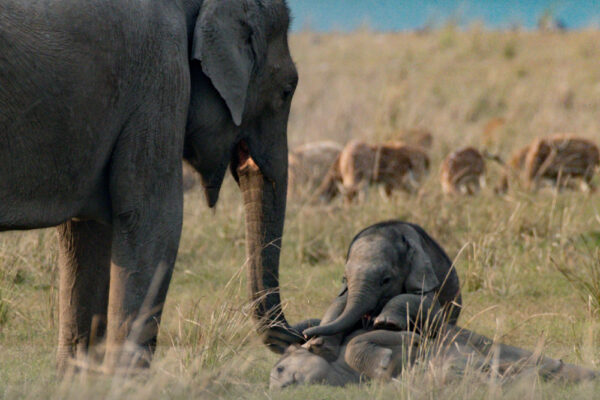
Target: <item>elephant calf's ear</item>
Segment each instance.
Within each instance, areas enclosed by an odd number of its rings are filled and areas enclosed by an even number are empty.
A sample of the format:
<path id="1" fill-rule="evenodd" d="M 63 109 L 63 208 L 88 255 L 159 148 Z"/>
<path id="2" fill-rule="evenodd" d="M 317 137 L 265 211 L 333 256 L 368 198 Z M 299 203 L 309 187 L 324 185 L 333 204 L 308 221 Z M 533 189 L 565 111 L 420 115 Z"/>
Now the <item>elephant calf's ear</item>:
<path id="1" fill-rule="evenodd" d="M 210 79 L 213 85 L 224 100 L 231 114 L 234 123 L 239 126 L 242 121 L 251 74 L 255 63 L 255 56 L 251 41 L 252 31 L 248 19 L 248 10 L 242 6 L 242 2 L 238 2 L 232 6 L 232 2 L 214 2 L 218 5 L 206 5 L 206 9 L 201 10 L 196 22 L 192 44 L 191 59 L 201 62 L 202 70 Z"/>
<path id="2" fill-rule="evenodd" d="M 412 239 L 405 238 L 408 248 L 407 260 L 409 268 L 409 273 L 405 281 L 405 289 L 407 293 L 420 294 L 427 293 L 439 287 L 440 283 L 433 268 L 430 257 L 423 249 L 423 247 Z"/>

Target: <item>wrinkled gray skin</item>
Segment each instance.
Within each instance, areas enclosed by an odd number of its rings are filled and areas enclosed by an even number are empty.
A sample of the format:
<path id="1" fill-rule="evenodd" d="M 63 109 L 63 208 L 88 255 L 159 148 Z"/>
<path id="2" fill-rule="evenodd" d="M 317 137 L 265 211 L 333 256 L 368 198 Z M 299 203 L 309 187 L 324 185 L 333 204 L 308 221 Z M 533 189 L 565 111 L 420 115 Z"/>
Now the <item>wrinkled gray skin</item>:
<path id="1" fill-rule="evenodd" d="M 131 361 L 129 355 L 149 356 L 155 347 L 157 330 L 178 247 L 182 221 L 182 156 L 200 173 L 210 207 L 215 205 L 228 164 L 242 190 L 246 212 L 246 231 L 250 295 L 256 306 L 253 313 L 264 341 L 272 350 L 282 352 L 288 345 L 299 340 L 282 315 L 278 287 L 279 252 L 285 212 L 287 180 L 287 119 L 298 77 L 288 49 L 287 34 L 289 19 L 285 0 L 182 0 L 160 1 L 111 0 L 66 0 L 44 1 L 0 0 L 0 231 L 58 226 L 60 275 L 58 364 L 62 371 L 75 353 L 85 353 L 91 341 L 105 336 L 107 348 L 104 360 L 108 368 Z"/>
<path id="2" fill-rule="evenodd" d="M 312 349 L 309 341 L 301 346 L 296 344 L 289 347 L 271 371 L 270 378 L 270 389 L 279 389 L 294 385 L 311 384 L 325 384 L 333 386 L 343 386 L 349 383 L 356 383 L 360 382 L 361 374 L 349 366 L 344 359 L 344 355 L 346 351 L 346 347 L 350 339 L 365 332 L 361 330 L 358 330 L 341 343 L 335 353 L 340 355 L 331 361 L 314 353 Z"/>
<path id="3" fill-rule="evenodd" d="M 419 226 L 399 221 L 389 221 L 373 225 L 360 232 L 353 240 L 349 249 L 345 269 L 345 277 L 347 285 L 330 307 L 319 326 L 305 330 L 304 335 L 308 337 L 337 335 L 338 342 L 341 335 L 353 330 L 364 317 L 374 318 L 374 327 L 403 331 L 415 326 L 419 331 L 442 322 L 456 323 L 460 312 L 461 298 L 458 277 L 450 259 L 436 242 Z"/>
<path id="4" fill-rule="evenodd" d="M 279 389 L 293 385 L 312 384 L 323 384 L 337 386 L 362 382 L 372 379 L 386 382 L 399 375 L 405 367 L 416 362 L 449 367 L 451 371 L 460 377 L 466 370 L 477 371 L 488 375 L 495 374 L 502 378 L 517 378 L 536 374 L 545 379 L 555 379 L 567 382 L 579 382 L 584 380 L 595 379 L 600 376 L 598 372 L 550 358 L 538 355 L 526 350 L 498 343 L 468 330 L 452 325 L 445 325 L 437 339 L 424 340 L 418 334 L 405 331 L 374 330 L 368 331 L 358 330 L 345 337 L 338 350 L 339 356 L 333 360 L 328 360 L 314 351 L 313 339 L 302 346 L 290 346 L 273 368 L 270 375 L 270 389 Z"/>

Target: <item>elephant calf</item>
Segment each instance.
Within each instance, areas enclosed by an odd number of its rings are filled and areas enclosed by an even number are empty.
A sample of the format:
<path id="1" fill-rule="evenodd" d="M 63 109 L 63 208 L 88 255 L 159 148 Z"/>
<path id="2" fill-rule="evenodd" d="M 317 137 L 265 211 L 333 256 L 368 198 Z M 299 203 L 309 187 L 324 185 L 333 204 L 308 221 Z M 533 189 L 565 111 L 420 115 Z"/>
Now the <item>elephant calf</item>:
<path id="1" fill-rule="evenodd" d="M 350 245 L 345 270 L 346 284 L 327 310 L 321 321 L 311 320 L 297 327 L 307 337 L 312 337 L 304 345 L 291 345 L 271 371 L 270 388 L 281 388 L 296 384 L 320 383 L 338 386 L 360 382 L 365 379 L 387 380 L 399 375 L 404 366 L 419 362 L 448 365 L 460 373 L 471 367 L 482 372 L 511 376 L 534 372 L 544 377 L 576 381 L 598 377 L 597 372 L 549 358 L 539 356 L 529 351 L 498 343 L 455 325 L 460 312 L 461 300 L 458 277 L 452 263 L 441 247 L 420 226 L 399 221 L 387 221 L 370 226 L 357 234 Z"/>
<path id="2" fill-rule="evenodd" d="M 472 147 L 467 147 L 450 153 L 443 161 L 441 171 L 441 183 L 444 194 L 465 194 L 474 195 L 483 187 L 485 187 L 485 161 L 483 155 L 476 149 Z"/>
<path id="3" fill-rule="evenodd" d="M 290 346 L 273 368 L 270 375 L 270 389 L 278 389 L 293 385 L 308 384 L 325 384 L 335 386 L 343 386 L 350 383 L 359 383 L 370 379 L 386 381 L 398 376 L 405 367 L 420 363 L 442 367 L 448 367 L 459 376 L 469 369 L 486 374 L 496 374 L 502 378 L 527 376 L 532 373 L 537 374 L 543 378 L 575 382 L 598 378 L 599 372 L 539 355 L 529 351 L 511 346 L 494 342 L 490 339 L 458 326 L 446 325 L 437 339 L 425 339 L 414 332 L 382 330 L 357 330 L 346 336 L 339 346 L 338 355 L 335 359 L 329 360 L 319 354 L 319 338 L 313 339 L 301 346 L 296 345 Z"/>
<path id="4" fill-rule="evenodd" d="M 347 201 L 352 201 L 361 190 L 365 190 L 369 184 L 382 184 L 388 196 L 394 189 L 401 189 L 410 192 L 418 188 L 419 183 L 429 170 L 430 160 L 424 149 L 417 146 L 408 145 L 401 142 L 391 142 L 378 145 L 372 145 L 359 141 L 351 141 L 344 148 L 330 169 L 325 179 L 317 191 L 320 197 L 329 202 L 342 191 Z"/>
<path id="5" fill-rule="evenodd" d="M 443 322 L 455 324 L 460 313 L 461 297 L 458 276 L 449 258 L 440 246 L 418 225 L 392 220 L 370 226 L 358 233 L 350 243 L 345 269 L 345 283 L 340 293 L 334 300 L 321 320 L 320 325 L 302 331 L 306 337 L 321 336 L 318 340 L 322 344 L 317 352 L 330 361 L 336 359 L 339 345 L 348 334 L 363 326 L 402 331 L 412 329 L 435 336 L 436 330 Z"/>

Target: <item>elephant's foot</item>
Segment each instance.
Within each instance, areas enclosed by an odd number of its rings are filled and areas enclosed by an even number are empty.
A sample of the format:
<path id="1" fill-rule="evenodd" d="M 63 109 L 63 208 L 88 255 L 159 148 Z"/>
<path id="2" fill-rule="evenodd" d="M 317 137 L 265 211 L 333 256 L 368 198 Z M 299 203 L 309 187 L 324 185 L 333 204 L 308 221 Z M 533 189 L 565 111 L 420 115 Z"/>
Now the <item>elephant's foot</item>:
<path id="1" fill-rule="evenodd" d="M 69 377 L 82 372 L 100 372 L 102 369 L 102 363 L 104 356 L 105 347 L 103 341 L 92 346 L 85 346 L 84 342 L 77 345 L 59 345 L 57 352 L 57 373 L 58 377 L 63 378 Z"/>
<path id="2" fill-rule="evenodd" d="M 301 333 L 297 331 L 291 326 L 286 326 L 272 325 L 259 332 L 259 335 L 263 343 L 272 351 L 278 354 L 283 354 L 288 347 L 293 344 L 302 344 L 305 340 Z"/>
<path id="3" fill-rule="evenodd" d="M 69 376 L 73 374 L 78 372 L 76 366 L 76 362 L 72 348 L 72 346 L 67 346 L 59 345 L 57 352 L 57 358 L 56 362 L 57 368 L 57 374 L 60 378 L 64 378 L 65 376 Z"/>
<path id="4" fill-rule="evenodd" d="M 101 369 L 103 373 L 108 374 L 130 375 L 138 373 L 149 368 L 152 358 L 152 352 L 148 347 L 139 345 L 131 341 L 127 341 L 126 343 L 120 346 L 113 346 L 108 349 L 104 358 L 104 362 Z"/>

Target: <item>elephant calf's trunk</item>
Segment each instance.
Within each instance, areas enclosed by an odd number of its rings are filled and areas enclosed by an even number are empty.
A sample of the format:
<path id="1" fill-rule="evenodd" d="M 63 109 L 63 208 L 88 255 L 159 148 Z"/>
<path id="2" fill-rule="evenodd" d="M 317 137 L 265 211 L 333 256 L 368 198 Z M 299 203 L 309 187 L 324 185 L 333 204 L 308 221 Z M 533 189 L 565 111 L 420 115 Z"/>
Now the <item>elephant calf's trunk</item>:
<path id="1" fill-rule="evenodd" d="M 375 308 L 377 299 L 375 296 L 367 296 L 358 298 L 358 296 L 349 297 L 347 304 L 342 314 L 333 321 L 327 324 L 304 330 L 303 334 L 307 337 L 320 336 L 330 336 L 350 330 L 363 316 Z"/>

